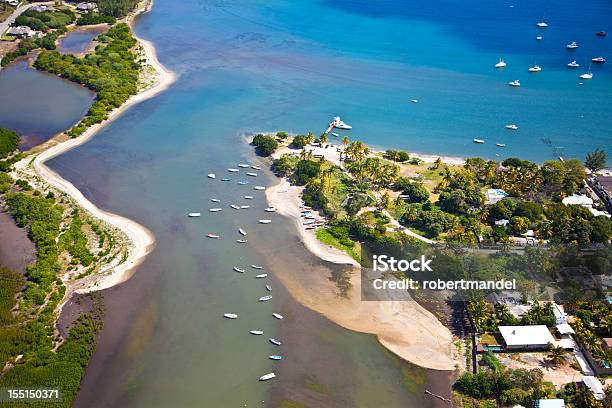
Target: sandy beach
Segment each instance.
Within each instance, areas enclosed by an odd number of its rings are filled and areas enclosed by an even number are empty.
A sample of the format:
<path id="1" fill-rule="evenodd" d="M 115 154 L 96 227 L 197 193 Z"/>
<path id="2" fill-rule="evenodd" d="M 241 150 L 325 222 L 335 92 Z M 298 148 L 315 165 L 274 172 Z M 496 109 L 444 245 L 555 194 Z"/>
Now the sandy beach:
<path id="1" fill-rule="evenodd" d="M 305 246 L 310 252 L 323 260 L 337 264 L 350 265 L 350 276 L 351 288 L 345 297 L 338 297 L 337 288 L 327 275 L 323 274 L 287 272 L 279 274 L 280 279 L 295 299 L 307 307 L 322 314 L 337 324 L 348 329 L 376 335 L 382 345 L 400 357 L 419 366 L 439 370 L 454 370 L 456 362 L 453 358 L 452 343 L 452 334 L 435 316 L 414 301 L 361 301 L 361 276 L 358 263 L 346 253 L 335 248 L 324 244 L 317 239 L 314 230 L 305 230 L 301 223 L 300 211 L 302 187 L 293 186 L 285 179 L 280 179 L 279 183 L 266 189 L 266 197 L 269 204 L 277 209 L 278 213 L 287 217 L 294 223 Z M 284 153 L 280 150 L 275 156 Z"/>
<path id="2" fill-rule="evenodd" d="M 109 265 L 99 273 L 92 275 L 80 280 L 68 282 L 64 301 L 70 298 L 71 293 L 85 293 L 105 289 L 123 282 L 131 277 L 135 269 L 155 247 L 155 237 L 147 228 L 129 219 L 100 209 L 87 199 L 83 195 L 74 185 L 46 166 L 45 162 L 85 143 L 93 137 L 102 129 L 131 107 L 141 102 L 151 98 L 167 89 L 176 79 L 176 75 L 161 65 L 157 58 L 154 46 L 149 42 L 134 35 L 141 45 L 146 63 L 155 70 L 155 77 L 152 85 L 131 97 L 119 108 L 110 113 L 107 120 L 91 127 L 78 138 L 68 139 L 58 136 L 34 150 L 38 152 L 33 161 L 31 156 L 26 158 L 15 164 L 15 171 L 32 174 L 40 177 L 49 185 L 65 193 L 93 217 L 122 232 L 130 242 L 128 256 L 124 261 L 113 265 Z M 152 0 L 141 3 L 138 9 L 125 19 L 132 27 L 135 17 L 150 10 L 153 4 Z"/>

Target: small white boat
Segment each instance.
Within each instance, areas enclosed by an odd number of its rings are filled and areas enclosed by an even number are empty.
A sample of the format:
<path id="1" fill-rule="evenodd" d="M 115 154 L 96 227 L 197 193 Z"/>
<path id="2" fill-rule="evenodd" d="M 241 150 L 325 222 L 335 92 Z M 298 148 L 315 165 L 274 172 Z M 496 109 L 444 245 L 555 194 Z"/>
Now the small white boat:
<path id="1" fill-rule="evenodd" d="M 247 243 L 247 240 L 245 239 L 240 239 L 236 240 L 237 243 L 241 243 L 242 244 Z"/>
<path id="2" fill-rule="evenodd" d="M 232 319 L 237 319 L 238 317 L 238 315 L 233 313 L 225 313 L 224 316 L 225 318 Z"/>
<path id="3" fill-rule="evenodd" d="M 506 145 L 502 143 L 496 143 L 496 146 L 499 147 L 505 147 Z"/>
<path id="4" fill-rule="evenodd" d="M 509 130 L 518 130 L 518 126 L 515 124 L 508 124 L 510 125 L 506 125 L 505 128 Z"/>
<path id="5" fill-rule="evenodd" d="M 212 234 L 210 233 L 206 235 L 207 237 L 212 239 L 216 239 L 220 238 L 220 236 L 216 234 Z"/>
<path id="6" fill-rule="evenodd" d="M 238 184 L 241 185 L 246 185 L 250 183 L 247 181 L 239 181 Z"/>
<path id="7" fill-rule="evenodd" d="M 335 137 L 339 137 L 339 134 L 337 133 L 331 132 L 331 135 Z"/>
<path id="8" fill-rule="evenodd" d="M 589 72 L 590 73 L 585 73 L 581 75 L 580 76 L 581 79 L 591 79 L 593 78 L 593 74 Z"/>
<path id="9" fill-rule="evenodd" d="M 285 317 L 284 316 L 278 313 L 272 313 L 273 317 L 275 317 L 277 319 L 281 320 Z"/>
<path id="10" fill-rule="evenodd" d="M 216 177 L 217 176 L 213 173 L 210 173 L 206 176 L 211 179 L 215 179 Z"/>
<path id="11" fill-rule="evenodd" d="M 281 342 L 273 338 L 269 338 L 269 340 L 271 343 L 276 345 L 279 346 L 282 344 Z"/>
<path id="12" fill-rule="evenodd" d="M 201 215 L 201 213 L 197 212 L 190 212 L 189 214 L 188 212 L 188 217 L 200 217 Z"/>
<path id="13" fill-rule="evenodd" d="M 269 359 L 274 360 L 282 360 L 282 356 L 278 355 L 271 355 L 270 354 Z"/>
<path id="14" fill-rule="evenodd" d="M 499 62 L 494 65 L 495 68 L 503 68 L 507 66 L 507 64 L 504 60 L 500 58 Z"/>
<path id="15" fill-rule="evenodd" d="M 242 205 L 241 204 L 240 209 L 249 209 L 250 207 L 250 205 Z"/>
<path id="16" fill-rule="evenodd" d="M 270 285 L 266 285 L 266 290 L 271 291 L 272 291 L 272 287 L 271 289 Z"/>
<path id="17" fill-rule="evenodd" d="M 571 68 L 576 68 L 580 66 L 580 64 L 578 64 L 576 60 L 574 60 L 566 65 Z"/>
<path id="18" fill-rule="evenodd" d="M 520 87 L 521 85 L 519 80 L 515 80 L 510 82 L 509 81 L 508 85 L 514 87 Z"/>
<path id="19" fill-rule="evenodd" d="M 272 299 L 272 295 L 265 295 L 267 296 L 263 296 L 258 299 L 258 301 L 263 302 L 268 301 Z"/>
<path id="20" fill-rule="evenodd" d="M 238 229 L 240 230 L 238 230 L 241 235 L 246 236 L 247 234 L 247 233 L 244 229 L 240 228 Z"/>
<path id="21" fill-rule="evenodd" d="M 251 168 L 255 170 L 261 170 L 261 167 L 257 165 L 252 165 Z"/>
<path id="22" fill-rule="evenodd" d="M 245 164 L 242 163 L 237 165 L 240 167 L 243 168 L 249 168 L 250 166 L 249 164 Z"/>
<path id="23" fill-rule="evenodd" d="M 484 144 L 485 142 L 485 141 L 481 139 L 475 139 L 477 138 L 473 139 L 473 142 L 479 144 Z"/>
<path id="24" fill-rule="evenodd" d="M 268 207 L 263 211 L 268 212 L 276 212 L 276 209 L 273 207 Z"/>
<path id="25" fill-rule="evenodd" d="M 218 203 L 222 200 L 213 198 L 212 197 L 211 202 L 212 202 Z"/>
<path id="26" fill-rule="evenodd" d="M 535 65 L 531 67 L 527 70 L 530 72 L 539 72 L 543 69 L 538 65 Z"/>
<path id="27" fill-rule="evenodd" d="M 539 22 L 535 25 L 540 28 L 544 28 L 548 27 L 548 24 L 544 21 L 543 20 Z"/>
<path id="28" fill-rule="evenodd" d="M 578 48 L 578 44 L 574 41 L 572 41 L 572 42 L 566 45 L 566 49 L 576 49 Z"/>
<path id="29" fill-rule="evenodd" d="M 256 177 L 258 176 L 258 174 L 253 172 L 247 172 L 246 174 L 247 176 Z"/>
<path id="30" fill-rule="evenodd" d="M 241 273 L 245 273 L 245 269 L 244 269 L 234 266 L 233 269 L 235 271 Z"/>
<path id="31" fill-rule="evenodd" d="M 222 208 L 211 208 L 210 207 L 209 212 L 218 212 L 222 211 Z"/>
<path id="32" fill-rule="evenodd" d="M 232 204 L 229 206 L 234 209 L 239 210 L 240 208 L 238 205 Z"/>
<path id="33" fill-rule="evenodd" d="M 592 58 L 592 62 L 595 63 L 605 63 L 606 61 L 606 59 L 605 58 L 600 56 L 601 57 Z"/>
<path id="34" fill-rule="evenodd" d="M 417 99 L 411 99 L 411 103 L 415 103 L 415 104 L 419 102 Z"/>
<path id="35" fill-rule="evenodd" d="M 245 194 L 244 199 L 253 199 L 254 197 L 250 195 L 246 195 Z"/>
<path id="36" fill-rule="evenodd" d="M 268 219 L 260 219 L 259 222 L 261 224 L 270 224 L 272 221 Z"/>
<path id="37" fill-rule="evenodd" d="M 239 172 L 239 169 L 235 168 L 228 168 L 227 171 L 229 172 L 236 173 L 234 172 Z"/>
<path id="38" fill-rule="evenodd" d="M 542 36 L 538 36 L 537 35 L 536 40 L 540 41 L 544 38 Z"/>
<path id="39" fill-rule="evenodd" d="M 257 335 L 263 335 L 264 332 L 260 330 L 252 330 L 251 329 L 250 334 Z"/>
<path id="40" fill-rule="evenodd" d="M 254 186 L 254 190 L 256 190 L 260 191 L 265 190 L 265 187 L 261 186 Z"/>
<path id="41" fill-rule="evenodd" d="M 258 279 L 266 278 L 269 275 L 266 273 L 262 274 L 259 274 L 255 276 Z"/>
<path id="42" fill-rule="evenodd" d="M 264 375 L 259 378 L 260 381 L 266 381 L 272 379 L 276 377 L 275 373 L 269 373 Z"/>
<path id="43" fill-rule="evenodd" d="M 251 267 L 254 269 L 260 270 L 264 268 L 261 266 L 252 264 Z"/>
<path id="44" fill-rule="evenodd" d="M 340 129 L 344 129 L 348 130 L 352 129 L 352 126 L 349 125 L 342 121 L 340 117 L 339 116 L 335 116 L 329 126 Z"/>
<path id="45" fill-rule="evenodd" d="M 224 178 L 222 179 L 221 180 L 221 181 L 226 182 L 230 181 L 232 180 L 228 178 Z"/>

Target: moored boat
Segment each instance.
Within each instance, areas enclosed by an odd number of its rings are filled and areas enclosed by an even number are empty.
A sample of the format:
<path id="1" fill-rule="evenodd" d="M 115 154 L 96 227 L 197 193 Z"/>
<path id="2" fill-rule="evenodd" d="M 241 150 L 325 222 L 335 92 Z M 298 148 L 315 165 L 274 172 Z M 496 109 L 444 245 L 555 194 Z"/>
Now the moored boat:
<path id="1" fill-rule="evenodd" d="M 197 212 L 190 212 L 189 214 L 188 212 L 188 217 L 200 217 L 201 215 L 201 213 Z"/>
<path id="2" fill-rule="evenodd" d="M 279 346 L 282 344 L 280 341 L 273 338 L 269 338 L 269 340 L 271 343 L 276 345 Z"/>
<path id="3" fill-rule="evenodd" d="M 272 289 L 270 285 L 266 285 L 266 290 L 271 291 L 272 291 Z"/>
<path id="4" fill-rule="evenodd" d="M 510 82 L 509 81 L 508 85 L 514 87 L 520 87 L 521 85 L 519 80 L 515 80 Z"/>
<path id="5" fill-rule="evenodd" d="M 238 317 L 238 315 L 233 313 L 225 313 L 224 316 L 225 318 L 232 319 L 237 319 Z"/>
<path id="6" fill-rule="evenodd" d="M 240 239 L 236 240 L 237 243 L 241 243 L 242 244 L 247 243 L 247 240 L 245 239 Z"/>
<path id="7" fill-rule="evenodd" d="M 348 130 L 352 129 L 352 126 L 349 125 L 342 121 L 340 117 L 338 116 L 335 116 L 330 124 L 330 127 L 334 127 L 335 128 Z"/>
<path id="8" fill-rule="evenodd" d="M 209 212 L 218 212 L 222 211 L 222 208 L 211 208 L 210 207 Z"/>
<path id="9" fill-rule="evenodd" d="M 506 145 L 502 143 L 496 143 L 496 146 L 501 147 L 505 147 Z"/>
<path id="10" fill-rule="evenodd" d="M 269 359 L 274 360 L 282 360 L 282 356 L 278 355 L 271 355 L 270 354 Z"/>
<path id="11" fill-rule="evenodd" d="M 254 190 L 259 190 L 257 191 L 265 190 L 265 187 L 263 186 L 254 186 Z"/>
<path id="12" fill-rule="evenodd" d="M 574 60 L 566 65 L 571 68 L 576 68 L 580 66 L 580 64 L 578 64 L 576 60 Z"/>
<path id="13" fill-rule="evenodd" d="M 507 66 L 507 64 L 504 60 L 500 58 L 499 62 L 494 65 L 495 68 L 503 68 Z"/>
<path id="14" fill-rule="evenodd" d="M 259 274 L 255 276 L 255 277 L 259 279 L 266 278 L 268 276 L 267 273 L 263 273 L 265 274 Z"/>
<path id="15" fill-rule="evenodd" d="M 236 173 L 234 172 L 239 172 L 239 169 L 235 168 L 228 168 L 227 171 L 229 172 Z"/>
<path id="16" fill-rule="evenodd" d="M 251 329 L 250 334 L 257 335 L 263 335 L 264 333 L 263 331 L 259 330 L 252 330 Z"/>
<path id="17" fill-rule="evenodd" d="M 257 165 L 252 165 L 251 168 L 255 170 L 261 170 L 261 167 Z"/>
<path id="18" fill-rule="evenodd" d="M 266 381 L 272 379 L 276 377 L 275 373 L 269 373 L 264 375 L 259 378 L 260 381 Z"/>
<path id="19" fill-rule="evenodd" d="M 578 44 L 574 41 L 572 41 L 572 42 L 566 45 L 566 49 L 570 49 L 571 50 L 576 49 L 578 48 Z"/>
<path id="20" fill-rule="evenodd" d="M 278 313 L 272 313 L 273 317 L 277 318 L 277 319 L 281 320 L 285 317 L 284 316 Z"/>
<path id="21" fill-rule="evenodd" d="M 243 228 L 239 228 L 239 230 L 238 230 L 241 235 L 246 236 L 247 234 L 247 233 Z"/>
<path id="22" fill-rule="evenodd" d="M 595 63 L 605 63 L 606 61 L 607 60 L 603 57 L 602 56 L 598 57 L 592 58 L 592 62 Z"/>
<path id="23" fill-rule="evenodd" d="M 246 270 L 235 266 L 234 265 L 233 270 L 240 273 L 244 273 L 245 271 Z"/>
<path id="24" fill-rule="evenodd" d="M 485 141 L 481 139 L 475 139 L 477 138 L 473 139 L 473 142 L 479 144 L 484 144 L 485 142 Z"/>
<path id="25" fill-rule="evenodd" d="M 254 197 L 250 195 L 246 195 L 245 194 L 244 199 L 253 199 Z"/>
<path id="26" fill-rule="evenodd" d="M 544 28 L 548 27 L 548 23 L 547 23 L 543 20 L 542 20 L 535 25 L 540 28 Z"/>
<path id="27" fill-rule="evenodd" d="M 534 72 L 538 72 L 542 71 L 542 69 L 539 65 L 535 65 L 531 67 L 528 70 L 528 71 L 533 73 Z"/>
<path id="28" fill-rule="evenodd" d="M 239 181 L 238 184 L 241 185 L 246 185 L 250 183 L 247 181 Z"/>
<path id="29" fill-rule="evenodd" d="M 220 199 L 212 198 L 211 197 L 211 202 L 219 203 L 221 201 Z"/>
<path id="30" fill-rule="evenodd" d="M 257 177 L 258 175 L 257 173 L 251 172 L 247 172 L 246 175 L 252 177 Z"/>
<path id="31" fill-rule="evenodd" d="M 250 205 L 242 205 L 241 204 L 240 209 L 249 209 L 250 207 Z"/>
<path id="32" fill-rule="evenodd" d="M 511 130 L 518 130 L 518 126 L 515 124 L 509 124 L 505 126 L 506 129 Z"/>
<path id="33" fill-rule="evenodd" d="M 263 296 L 258 299 L 258 301 L 263 302 L 268 301 L 272 299 L 272 295 L 265 295 L 267 296 Z"/>
<path id="34" fill-rule="evenodd" d="M 268 207 L 263 211 L 268 212 L 276 212 L 276 208 L 272 207 Z"/>
<path id="35" fill-rule="evenodd" d="M 215 179 L 216 177 L 217 176 L 213 173 L 210 173 L 206 176 L 211 179 Z"/>
<path id="36" fill-rule="evenodd" d="M 248 168 L 251 166 L 248 164 L 240 163 L 242 164 L 238 164 L 239 167 L 244 168 Z"/>
<path id="37" fill-rule="evenodd" d="M 220 235 L 210 233 L 206 235 L 207 237 L 212 239 L 216 239 L 220 238 Z"/>
<path id="38" fill-rule="evenodd" d="M 593 74 L 590 72 L 582 74 L 580 76 L 581 79 L 591 79 L 593 78 Z"/>
<path id="39" fill-rule="evenodd" d="M 259 222 L 261 224 L 270 224 L 272 221 L 268 219 L 260 219 Z"/>
<path id="40" fill-rule="evenodd" d="M 598 31 L 597 33 L 596 31 L 596 36 L 600 37 L 604 37 L 608 34 L 604 31 Z"/>
<path id="41" fill-rule="evenodd" d="M 237 205 L 233 204 L 231 204 L 230 207 L 234 209 L 238 209 L 237 210 L 241 208 Z"/>

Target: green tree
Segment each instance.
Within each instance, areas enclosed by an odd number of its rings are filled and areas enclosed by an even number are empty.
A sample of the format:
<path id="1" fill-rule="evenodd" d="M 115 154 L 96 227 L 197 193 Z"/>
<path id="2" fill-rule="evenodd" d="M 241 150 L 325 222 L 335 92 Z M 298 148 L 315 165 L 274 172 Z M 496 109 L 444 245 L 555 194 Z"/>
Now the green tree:
<path id="1" fill-rule="evenodd" d="M 585 167 L 593 173 L 600 171 L 606 167 L 607 157 L 606 152 L 600 149 L 597 149 L 588 153 L 586 156 L 585 163 Z"/>
<path id="2" fill-rule="evenodd" d="M 566 361 L 566 356 L 567 352 L 563 347 L 557 346 L 550 349 L 547 355 L 547 357 L 549 361 L 552 365 L 556 367 L 561 365 L 565 363 Z"/>
<path id="3" fill-rule="evenodd" d="M 0 127 L 0 158 L 4 158 L 13 152 L 18 148 L 20 136 L 16 132 L 9 129 Z"/>

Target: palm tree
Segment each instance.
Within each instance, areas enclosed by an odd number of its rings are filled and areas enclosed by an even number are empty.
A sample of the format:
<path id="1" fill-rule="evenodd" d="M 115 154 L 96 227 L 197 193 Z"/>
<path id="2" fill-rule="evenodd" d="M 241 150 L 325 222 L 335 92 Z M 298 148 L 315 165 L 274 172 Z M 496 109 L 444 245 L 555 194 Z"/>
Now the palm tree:
<path id="1" fill-rule="evenodd" d="M 313 133 L 312 132 L 308 132 L 306 136 L 306 140 L 307 144 L 311 144 L 315 139 L 315 137 Z"/>
<path id="2" fill-rule="evenodd" d="M 327 133 L 323 133 L 320 138 L 320 140 L 321 144 L 325 144 L 327 143 L 329 139 L 328 140 L 328 135 Z"/>
<path id="3" fill-rule="evenodd" d="M 547 356 L 548 359 L 551 364 L 556 367 L 566 362 L 566 357 L 567 349 L 566 351 L 563 347 L 557 346 L 550 349 Z"/>

